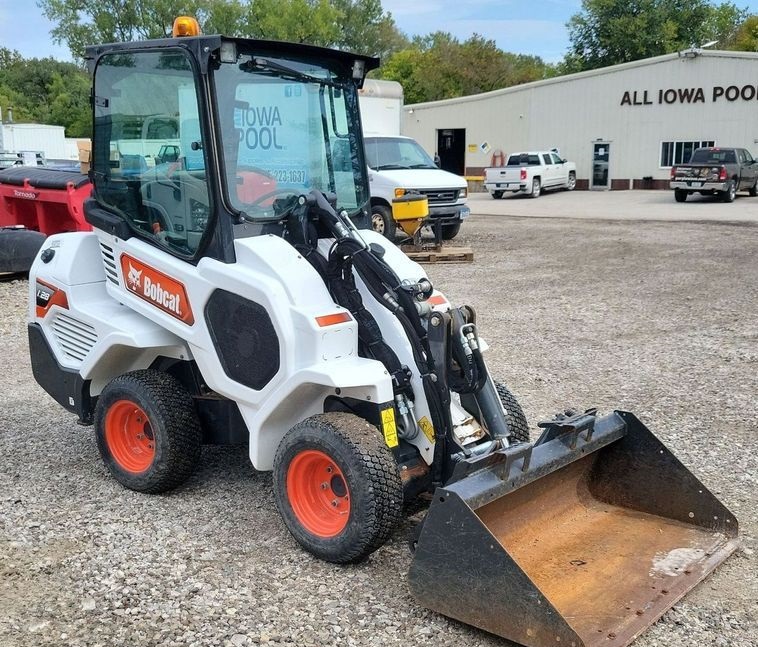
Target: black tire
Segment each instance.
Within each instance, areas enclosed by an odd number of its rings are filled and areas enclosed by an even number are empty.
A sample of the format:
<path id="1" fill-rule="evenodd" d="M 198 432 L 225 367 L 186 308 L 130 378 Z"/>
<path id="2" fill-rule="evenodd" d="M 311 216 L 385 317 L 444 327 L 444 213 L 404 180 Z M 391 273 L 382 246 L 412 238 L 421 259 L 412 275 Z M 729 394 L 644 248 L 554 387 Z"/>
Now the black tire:
<path id="1" fill-rule="evenodd" d="M 442 226 L 441 235 L 442 239 L 447 240 L 451 240 L 455 238 L 458 234 L 460 230 L 461 226 L 460 220 L 459 222 L 452 224 Z"/>
<path id="2" fill-rule="evenodd" d="M 568 182 L 566 188 L 567 191 L 573 191 L 576 187 L 576 175 L 574 171 L 570 172 L 568 178 Z"/>
<path id="3" fill-rule="evenodd" d="M 177 487 L 189 478 L 200 459 L 202 442 L 202 430 L 191 396 L 177 379 L 165 372 L 153 370 L 141 370 L 128 373 L 115 378 L 104 388 L 98 399 L 95 410 L 94 423 L 98 448 L 105 465 L 116 480 L 129 489 L 146 493 L 161 493 Z M 133 443 L 143 445 L 130 448 L 129 439 L 121 441 L 140 427 L 142 439 Z"/>
<path id="4" fill-rule="evenodd" d="M 525 415 L 519 403 L 504 383 L 495 382 L 495 387 L 506 414 L 505 418 L 511 433 L 511 438 L 516 441 L 529 442 L 530 440 L 528 423 Z"/>
<path id="5" fill-rule="evenodd" d="M 686 201 L 688 196 L 688 192 L 684 190 L 678 188 L 674 190 L 674 197 L 676 202 L 680 202 L 681 203 Z"/>
<path id="6" fill-rule="evenodd" d="M 730 181 L 728 188 L 724 191 L 720 193 L 721 198 L 722 202 L 731 203 L 735 200 L 736 196 L 736 185 L 734 181 Z"/>
<path id="7" fill-rule="evenodd" d="M 504 191 L 498 191 L 493 191 L 491 194 L 493 199 L 499 200 L 502 199 L 503 195 L 504 195 Z"/>
<path id="8" fill-rule="evenodd" d="M 540 196 L 542 190 L 541 179 L 537 177 L 533 179 L 531 192 L 528 196 L 532 198 L 536 198 Z"/>
<path id="9" fill-rule="evenodd" d="M 749 188 L 748 192 L 750 197 L 754 197 L 758 196 L 758 178 L 755 183 Z"/>
<path id="10" fill-rule="evenodd" d="M 362 560 L 386 542 L 401 519 L 403 508 L 403 489 L 397 465 L 391 452 L 377 429 L 352 413 L 332 412 L 312 416 L 295 426 L 285 435 L 276 452 L 273 471 L 275 502 L 286 527 L 298 543 L 309 552 L 323 560 L 336 563 L 350 563 Z M 345 501 L 349 498 L 349 512 L 346 524 L 334 534 L 316 533 L 307 527 L 293 507 L 293 500 L 298 504 L 295 488 L 288 489 L 289 476 L 295 459 L 313 454 L 312 450 L 325 455 L 332 461 L 342 481 L 342 485 L 325 482 L 320 488 L 336 501 L 346 491 Z"/>
<path id="11" fill-rule="evenodd" d="M 396 235 L 396 223 L 393 217 L 391 208 L 383 205 L 371 205 L 371 221 L 372 229 L 393 242 Z"/>

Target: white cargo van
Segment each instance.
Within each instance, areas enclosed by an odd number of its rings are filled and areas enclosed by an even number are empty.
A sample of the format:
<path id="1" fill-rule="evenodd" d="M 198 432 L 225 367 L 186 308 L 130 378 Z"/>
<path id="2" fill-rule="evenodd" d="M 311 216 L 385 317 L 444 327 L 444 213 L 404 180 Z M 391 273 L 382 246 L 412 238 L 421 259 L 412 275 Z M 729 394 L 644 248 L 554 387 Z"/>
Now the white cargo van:
<path id="1" fill-rule="evenodd" d="M 403 101 L 402 88 L 398 82 L 367 79 L 360 93 L 360 105 L 371 194 L 371 215 L 373 228 L 390 239 L 394 239 L 396 226 L 392 216 L 392 200 L 409 192 L 421 193 L 428 197 L 431 221 L 440 224 L 443 239 L 452 239 L 457 235 L 462 222 L 470 213 L 467 204 L 467 184 L 464 178 L 439 169 L 430 155 L 415 140 L 400 135 L 401 110 Z"/>

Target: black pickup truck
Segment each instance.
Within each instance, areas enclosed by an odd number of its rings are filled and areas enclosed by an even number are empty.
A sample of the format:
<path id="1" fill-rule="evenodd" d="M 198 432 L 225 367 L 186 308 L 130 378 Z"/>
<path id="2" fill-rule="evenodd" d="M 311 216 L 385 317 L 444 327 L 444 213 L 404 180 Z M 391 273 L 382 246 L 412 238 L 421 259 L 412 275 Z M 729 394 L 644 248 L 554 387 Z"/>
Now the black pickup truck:
<path id="1" fill-rule="evenodd" d="M 746 189 L 753 198 L 758 194 L 758 160 L 754 160 L 749 151 L 741 148 L 708 147 L 695 149 L 687 165 L 672 166 L 670 188 L 674 190 L 674 194 L 676 202 L 684 202 L 689 194 L 698 192 L 704 195 L 719 195 L 724 202 L 733 202 L 737 191 Z"/>

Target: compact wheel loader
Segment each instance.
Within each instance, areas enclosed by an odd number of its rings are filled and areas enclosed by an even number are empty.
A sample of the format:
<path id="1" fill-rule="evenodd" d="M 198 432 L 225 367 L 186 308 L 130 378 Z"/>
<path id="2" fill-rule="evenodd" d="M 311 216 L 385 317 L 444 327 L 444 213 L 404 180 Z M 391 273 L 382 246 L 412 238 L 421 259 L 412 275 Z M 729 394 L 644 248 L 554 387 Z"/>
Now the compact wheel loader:
<path id="1" fill-rule="evenodd" d="M 199 461 L 202 444 L 248 442 L 250 459 L 257 470 L 272 470 L 276 505 L 289 532 L 308 552 L 336 564 L 360 561 L 387 541 L 401 518 L 404 504 L 426 493 L 432 502 L 416 536 L 408 585 L 421 605 L 530 647 L 625 646 L 737 548 L 737 520 L 632 413 L 569 411 L 539 425 L 542 434 L 532 443 L 524 415 L 512 393 L 489 372 L 474 310 L 451 304 L 419 266 L 381 236 L 367 229 L 370 200 L 356 91 L 377 59 L 298 44 L 193 35 L 160 40 L 89 47 L 86 58 L 94 78 L 93 196 L 84 206 L 92 231 L 49 236 L 30 273 L 29 345 L 35 379 L 54 399 L 94 429 L 100 454 L 113 477 L 127 488 L 146 493 L 164 492 L 186 481 Z M 177 152 L 165 160 L 165 146 Z"/>

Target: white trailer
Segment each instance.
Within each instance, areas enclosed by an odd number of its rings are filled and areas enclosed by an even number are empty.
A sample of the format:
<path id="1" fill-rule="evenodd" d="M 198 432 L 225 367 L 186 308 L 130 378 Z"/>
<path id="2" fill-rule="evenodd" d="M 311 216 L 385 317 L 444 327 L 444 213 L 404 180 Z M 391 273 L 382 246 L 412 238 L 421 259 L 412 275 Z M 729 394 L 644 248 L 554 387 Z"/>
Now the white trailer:
<path id="1" fill-rule="evenodd" d="M 367 79 L 359 93 L 359 103 L 364 135 L 397 136 L 401 134 L 401 120 L 403 101 L 403 89 L 400 83 L 393 81 Z"/>

